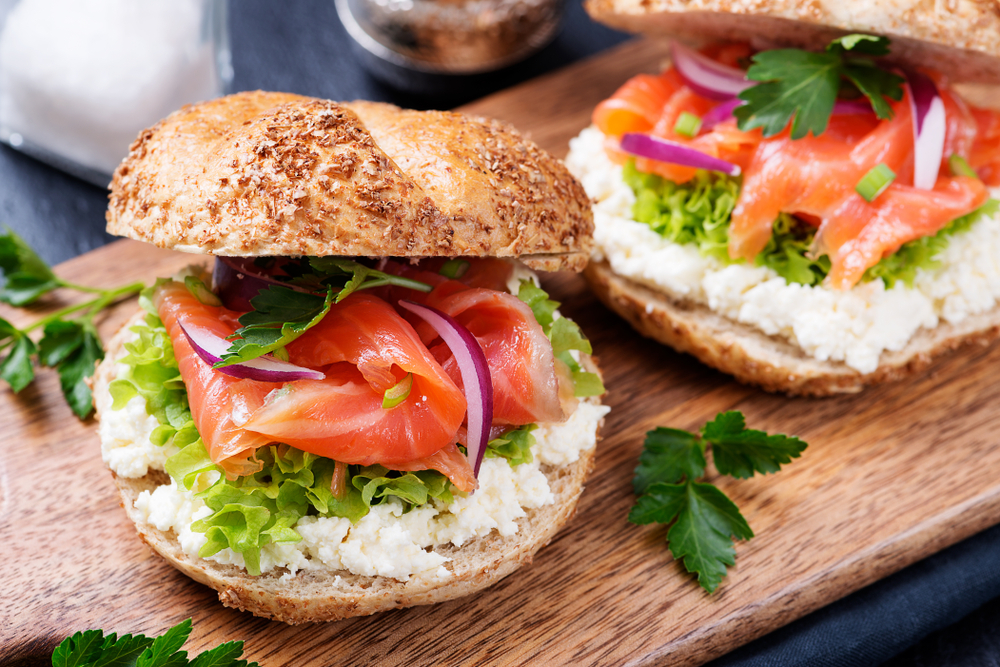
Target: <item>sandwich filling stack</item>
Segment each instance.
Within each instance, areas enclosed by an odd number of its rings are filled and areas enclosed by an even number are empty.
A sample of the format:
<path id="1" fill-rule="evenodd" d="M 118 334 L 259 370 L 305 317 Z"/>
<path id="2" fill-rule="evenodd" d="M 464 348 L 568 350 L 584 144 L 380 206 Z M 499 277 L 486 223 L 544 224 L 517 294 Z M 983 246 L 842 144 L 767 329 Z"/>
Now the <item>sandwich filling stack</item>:
<path id="1" fill-rule="evenodd" d="M 483 588 L 529 561 L 571 515 L 592 463 L 599 426 L 608 410 L 598 399 L 604 391 L 588 340 L 544 292 L 533 269 L 579 268 L 590 251 L 591 215 L 581 188 L 559 163 L 507 127 L 484 119 L 365 103 L 340 104 L 289 95 L 248 92 L 183 109 L 141 135 L 114 176 L 108 230 L 165 247 L 216 255 L 211 275 L 200 265 L 156 282 L 141 298 L 142 310 L 112 340 L 93 387 L 104 460 L 112 471 L 126 510 L 146 544 L 186 574 L 218 590 L 222 603 L 290 623 L 329 620 L 448 599 Z"/>
<path id="2" fill-rule="evenodd" d="M 828 28 L 812 50 L 774 47 L 800 40 L 789 19 L 764 16 L 699 51 L 674 42 L 672 63 L 659 73 L 636 75 L 594 110 L 593 124 L 572 141 L 567 164 L 595 201 L 596 252 L 585 276 L 601 298 L 642 332 L 749 382 L 788 393 L 819 395 L 851 391 L 913 371 L 941 352 L 971 340 L 990 341 L 1000 329 L 1000 113 L 966 101 L 944 72 L 891 60 L 894 42 L 885 37 Z M 651 25 L 675 26 L 710 12 L 595 2 L 589 8 L 600 20 L 634 26 L 637 11 L 656 16 Z M 765 40 L 748 36 L 761 22 L 785 27 Z M 990 57 L 976 52 L 975 63 Z"/>

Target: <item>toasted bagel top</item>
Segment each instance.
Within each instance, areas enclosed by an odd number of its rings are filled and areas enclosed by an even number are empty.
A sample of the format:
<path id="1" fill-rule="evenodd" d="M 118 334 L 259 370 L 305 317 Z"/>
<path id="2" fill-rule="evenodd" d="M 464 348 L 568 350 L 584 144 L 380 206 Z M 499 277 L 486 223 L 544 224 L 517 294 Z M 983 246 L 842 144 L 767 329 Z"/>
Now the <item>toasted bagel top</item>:
<path id="1" fill-rule="evenodd" d="M 141 134 L 113 176 L 107 219 L 109 232 L 185 252 L 232 256 L 325 255 L 382 257 L 467 256 L 519 257 L 531 267 L 548 270 L 584 267 L 592 245 L 593 224 L 589 201 L 581 186 L 559 162 L 510 127 L 496 121 L 449 112 L 403 110 L 391 105 L 368 102 L 339 103 L 289 94 L 256 91 L 237 94 L 183 108 Z"/>

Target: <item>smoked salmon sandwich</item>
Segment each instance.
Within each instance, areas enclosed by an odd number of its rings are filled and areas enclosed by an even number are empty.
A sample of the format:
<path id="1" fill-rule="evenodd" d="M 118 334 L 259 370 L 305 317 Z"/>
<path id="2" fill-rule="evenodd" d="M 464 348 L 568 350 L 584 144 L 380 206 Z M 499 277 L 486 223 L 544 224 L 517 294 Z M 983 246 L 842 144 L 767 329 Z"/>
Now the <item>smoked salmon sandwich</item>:
<path id="1" fill-rule="evenodd" d="M 1000 19 L 988 3 L 872 3 L 859 0 L 808 5 L 782 0 L 767 3 L 657 0 L 587 0 L 590 15 L 613 26 L 671 37 L 671 62 L 660 71 L 637 74 L 593 110 L 593 124 L 572 141 L 567 164 L 595 201 L 595 255 L 584 276 L 602 301 L 643 333 L 747 382 L 774 391 L 817 396 L 858 391 L 867 385 L 900 377 L 926 366 L 935 356 L 969 342 L 988 342 L 1000 335 L 1000 115 L 990 108 L 990 85 L 1000 83 Z"/>
<path id="2" fill-rule="evenodd" d="M 594 457 L 597 432 L 608 409 L 599 402 L 604 391 L 588 340 L 540 286 L 535 270 L 581 269 L 592 249 L 590 202 L 565 167 L 505 124 L 455 113 L 410 111 L 371 102 L 337 103 L 285 94 L 252 92 L 186 107 L 140 135 L 114 176 L 107 219 L 110 232 L 186 252 L 214 255 L 209 273 L 202 264 L 158 281 L 142 295 L 140 312 L 113 339 L 94 380 L 103 458 L 112 472 L 126 511 L 144 542 L 185 574 L 217 590 L 223 604 L 289 623 L 324 621 L 451 599 L 480 590 L 527 563 L 571 516 Z"/>

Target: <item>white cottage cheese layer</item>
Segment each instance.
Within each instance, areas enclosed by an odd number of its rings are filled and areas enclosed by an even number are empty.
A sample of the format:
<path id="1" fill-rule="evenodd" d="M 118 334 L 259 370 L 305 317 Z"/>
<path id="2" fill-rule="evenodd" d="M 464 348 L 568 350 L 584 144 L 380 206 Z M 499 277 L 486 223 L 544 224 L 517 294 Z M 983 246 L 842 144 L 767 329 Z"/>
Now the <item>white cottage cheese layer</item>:
<path id="1" fill-rule="evenodd" d="M 673 244 L 645 225 L 632 220 L 633 193 L 622 178 L 622 168 L 609 160 L 603 148 L 604 134 L 591 126 L 571 141 L 566 163 L 572 173 L 580 179 L 589 196 L 594 199 L 596 259 L 606 259 L 615 273 L 678 298 L 694 300 L 729 318 L 757 328 L 765 334 L 782 336 L 818 360 L 842 361 L 863 374 L 876 370 L 882 352 L 901 350 L 921 327 L 933 328 L 941 321 L 952 323 L 993 308 L 1000 302 L 1000 217 L 979 220 L 968 232 L 951 237 L 946 250 L 937 257 L 942 266 L 932 270 L 919 270 L 912 289 L 898 282 L 891 290 L 880 280 L 859 284 L 849 291 L 839 291 L 820 286 L 789 284 L 769 268 L 738 264 L 727 266 L 713 258 L 702 256 L 694 246 Z M 993 190 L 992 197 L 1000 197 L 1000 190 Z"/>

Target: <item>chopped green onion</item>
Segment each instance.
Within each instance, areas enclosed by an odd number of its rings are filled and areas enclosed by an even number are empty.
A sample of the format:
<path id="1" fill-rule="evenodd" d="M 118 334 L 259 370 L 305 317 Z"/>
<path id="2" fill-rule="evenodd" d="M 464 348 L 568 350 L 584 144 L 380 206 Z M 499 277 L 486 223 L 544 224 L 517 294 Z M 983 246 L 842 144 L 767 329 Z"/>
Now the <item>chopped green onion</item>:
<path id="1" fill-rule="evenodd" d="M 385 391 L 382 405 L 383 409 L 390 409 L 396 407 L 408 397 L 411 391 L 413 383 L 413 375 L 411 371 L 401 381 L 392 387 Z"/>
<path id="2" fill-rule="evenodd" d="M 184 278 L 184 284 L 192 295 L 202 304 L 212 306 L 221 306 L 222 304 L 218 296 L 213 293 L 205 284 L 202 280 L 194 276 L 189 275 Z"/>
<path id="3" fill-rule="evenodd" d="M 468 261 L 460 259 L 451 259 L 446 262 L 439 271 L 439 274 L 451 279 L 459 279 L 467 272 L 471 265 Z"/>
<path id="4" fill-rule="evenodd" d="M 678 118 L 673 129 L 675 133 L 684 136 L 691 138 L 695 137 L 698 133 L 702 124 L 702 119 L 695 115 L 688 112 L 682 112 Z"/>
<path id="5" fill-rule="evenodd" d="M 856 192 L 868 202 L 874 201 L 895 179 L 896 175 L 885 163 L 880 163 L 874 167 L 859 181 L 855 187 Z"/>
<path id="6" fill-rule="evenodd" d="M 955 176 L 967 176 L 972 178 L 979 179 L 979 177 L 975 170 L 973 170 L 967 161 L 961 156 L 957 154 L 953 154 L 949 158 L 948 162 L 952 173 Z"/>

